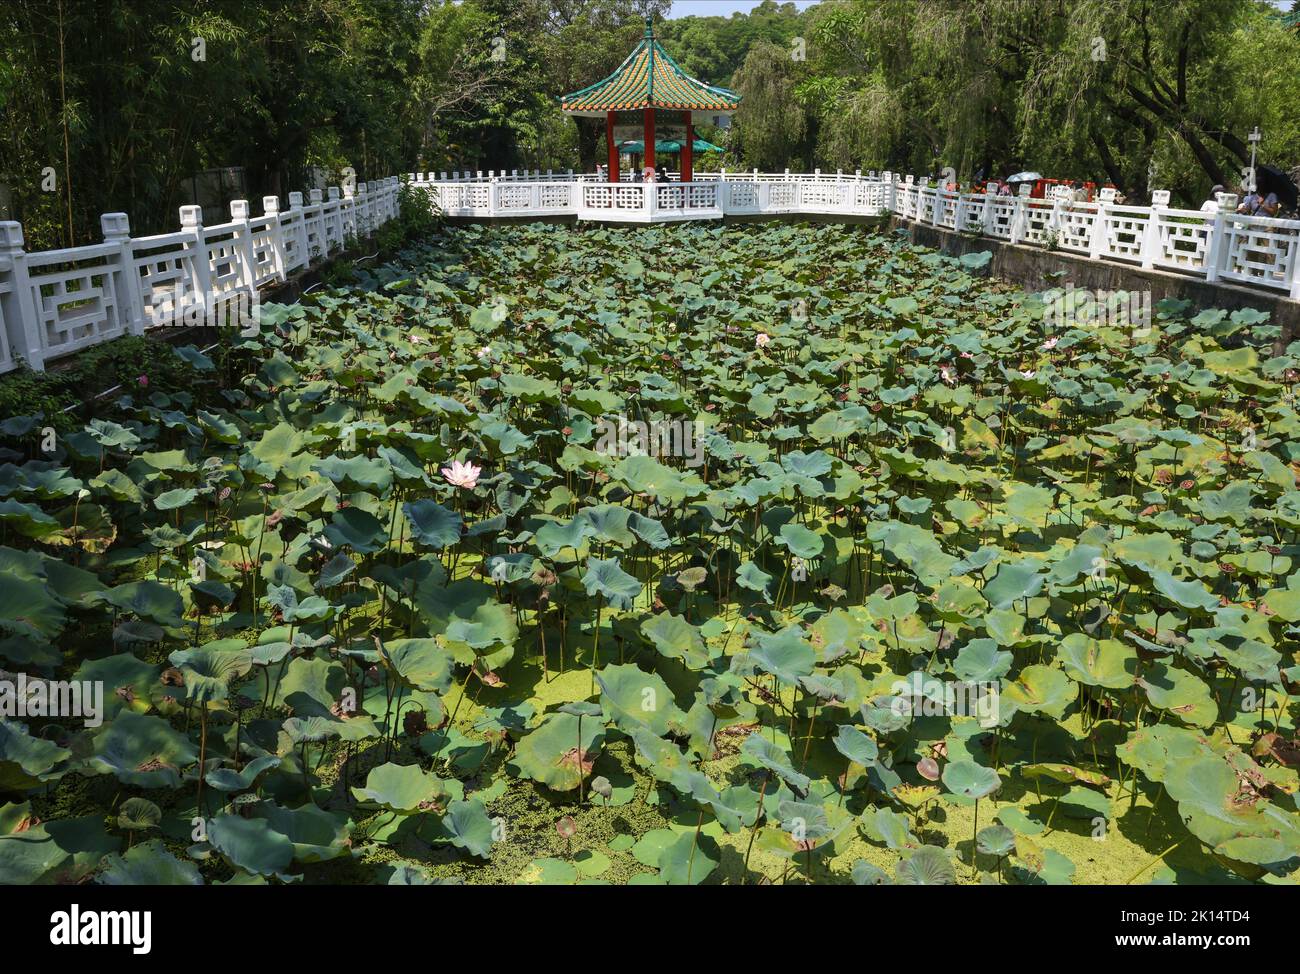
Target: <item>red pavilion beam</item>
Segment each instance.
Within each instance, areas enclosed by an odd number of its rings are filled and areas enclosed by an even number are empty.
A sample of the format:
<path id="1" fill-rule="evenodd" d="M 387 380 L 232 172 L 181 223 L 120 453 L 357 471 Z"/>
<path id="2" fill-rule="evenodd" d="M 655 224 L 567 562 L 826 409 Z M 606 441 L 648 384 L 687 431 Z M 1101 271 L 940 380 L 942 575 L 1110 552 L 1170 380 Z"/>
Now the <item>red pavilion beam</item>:
<path id="1" fill-rule="evenodd" d="M 620 158 L 618 148 L 615 139 L 615 112 L 609 111 L 606 116 L 607 124 L 606 130 L 607 146 L 608 180 L 613 183 L 619 182 L 620 170 Z"/>

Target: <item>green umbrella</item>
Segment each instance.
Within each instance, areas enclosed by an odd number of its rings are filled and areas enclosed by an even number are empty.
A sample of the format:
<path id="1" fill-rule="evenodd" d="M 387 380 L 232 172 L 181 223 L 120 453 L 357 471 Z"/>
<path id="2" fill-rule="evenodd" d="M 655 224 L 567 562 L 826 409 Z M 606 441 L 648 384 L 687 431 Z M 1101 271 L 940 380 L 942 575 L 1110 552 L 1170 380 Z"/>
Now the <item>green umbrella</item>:
<path id="1" fill-rule="evenodd" d="M 684 143 L 680 140 L 660 140 L 655 143 L 656 153 L 681 153 Z M 644 155 L 644 142 L 628 140 L 619 144 L 619 152 L 623 154 Z M 694 139 L 693 144 L 694 153 L 721 153 L 727 150 L 701 139 Z"/>
<path id="2" fill-rule="evenodd" d="M 656 141 L 656 152 L 680 153 L 684 146 L 683 140 L 672 140 Z M 695 139 L 692 144 L 694 153 L 708 152 L 719 153 L 727 150 L 701 139 Z"/>

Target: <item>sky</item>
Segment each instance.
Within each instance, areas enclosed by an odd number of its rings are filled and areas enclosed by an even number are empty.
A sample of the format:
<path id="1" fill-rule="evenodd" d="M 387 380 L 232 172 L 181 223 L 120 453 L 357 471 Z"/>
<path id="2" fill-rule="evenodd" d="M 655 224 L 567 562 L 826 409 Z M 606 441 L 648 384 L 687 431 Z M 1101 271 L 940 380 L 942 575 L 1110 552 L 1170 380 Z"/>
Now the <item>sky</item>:
<path id="1" fill-rule="evenodd" d="M 675 19 L 688 16 L 728 16 L 737 12 L 747 13 L 759 4 L 759 0 L 674 0 L 669 19 Z M 801 10 L 813 5 L 816 0 L 793 0 L 797 8 Z"/>

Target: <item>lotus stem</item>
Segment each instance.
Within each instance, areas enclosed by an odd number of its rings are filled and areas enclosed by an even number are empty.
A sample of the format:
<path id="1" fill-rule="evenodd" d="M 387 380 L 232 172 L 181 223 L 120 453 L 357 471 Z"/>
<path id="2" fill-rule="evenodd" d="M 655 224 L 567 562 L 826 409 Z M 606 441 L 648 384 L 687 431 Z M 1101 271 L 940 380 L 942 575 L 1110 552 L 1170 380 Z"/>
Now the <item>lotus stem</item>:
<path id="1" fill-rule="evenodd" d="M 1125 881 L 1124 885 L 1130 885 L 1145 871 L 1160 862 L 1184 841 L 1180 839 L 1159 855 L 1145 864 L 1134 873 L 1129 879 Z"/>
<path id="2" fill-rule="evenodd" d="M 765 773 L 758 800 L 758 808 L 751 828 L 751 832 L 742 868 L 741 885 L 747 885 L 748 866 L 759 823 L 763 816 L 765 791 L 770 777 L 769 773 Z"/>
<path id="3" fill-rule="evenodd" d="M 686 884 L 690 886 L 690 880 L 692 872 L 694 858 L 698 843 L 704 812 L 701 806 L 697 820 L 697 825 L 694 831 L 691 853 L 688 859 L 688 867 L 686 880 Z"/>

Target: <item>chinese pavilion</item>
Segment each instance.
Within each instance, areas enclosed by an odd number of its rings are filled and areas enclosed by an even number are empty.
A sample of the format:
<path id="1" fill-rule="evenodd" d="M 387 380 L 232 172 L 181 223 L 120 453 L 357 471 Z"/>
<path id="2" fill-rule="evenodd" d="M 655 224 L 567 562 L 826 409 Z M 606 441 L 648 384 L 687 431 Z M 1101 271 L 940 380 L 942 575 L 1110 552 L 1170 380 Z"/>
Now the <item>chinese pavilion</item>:
<path id="1" fill-rule="evenodd" d="M 655 41 L 651 19 L 647 17 L 644 38 L 614 73 L 593 85 L 561 98 L 561 109 L 568 115 L 605 119 L 609 178 L 613 183 L 619 180 L 619 146 L 622 141 L 640 136 L 646 166 L 654 167 L 656 142 L 675 140 L 681 144 L 681 181 L 690 182 L 693 174 L 694 126 L 696 118 L 718 124 L 737 110 L 741 97 L 734 92 L 693 79 Z"/>

